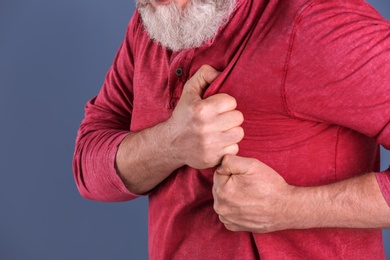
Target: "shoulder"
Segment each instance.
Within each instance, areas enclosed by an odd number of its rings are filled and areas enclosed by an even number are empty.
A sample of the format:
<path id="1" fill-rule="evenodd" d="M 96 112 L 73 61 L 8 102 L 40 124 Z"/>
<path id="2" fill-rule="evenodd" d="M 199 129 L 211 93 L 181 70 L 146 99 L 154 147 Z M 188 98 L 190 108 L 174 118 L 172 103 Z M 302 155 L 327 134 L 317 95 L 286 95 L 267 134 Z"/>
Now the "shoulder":
<path id="1" fill-rule="evenodd" d="M 390 23 L 385 19 L 371 6 L 362 0 L 317 0 L 310 3 L 295 19 L 293 32 L 290 42 L 290 46 L 286 68 L 286 75 L 284 84 L 285 90 L 290 99 L 288 99 L 290 108 L 297 110 L 306 104 L 306 100 L 318 101 L 323 99 L 325 105 L 330 97 L 345 101 L 344 105 L 348 104 L 351 93 L 360 93 L 361 100 L 377 100 L 387 92 L 390 72 Z M 342 94 L 348 95 L 343 100 Z M 374 97 L 373 93 L 377 93 L 378 97 Z"/>
<path id="2" fill-rule="evenodd" d="M 311 1 L 298 13 L 294 22 L 296 30 L 296 37 L 309 37 L 311 42 L 320 43 L 325 39 L 342 37 L 345 36 L 359 35 L 380 29 L 389 29 L 389 22 L 384 19 L 371 5 L 362 0 L 317 0 L 315 1 Z"/>
<path id="3" fill-rule="evenodd" d="M 316 66 L 331 73 L 337 70 L 348 68 L 345 72 L 356 69 L 369 62 L 373 62 L 373 59 L 380 60 L 380 58 L 390 56 L 387 52 L 390 41 L 390 23 L 385 19 L 371 6 L 362 0 L 317 0 L 310 3 L 297 17 L 294 23 L 294 30 L 290 44 L 291 48 L 290 53 L 292 61 L 305 67 L 309 65 Z"/>
<path id="4" fill-rule="evenodd" d="M 141 17 L 137 9 L 136 8 L 128 24 L 126 32 L 126 39 L 129 40 L 133 41 L 144 33 L 144 30 Z"/>

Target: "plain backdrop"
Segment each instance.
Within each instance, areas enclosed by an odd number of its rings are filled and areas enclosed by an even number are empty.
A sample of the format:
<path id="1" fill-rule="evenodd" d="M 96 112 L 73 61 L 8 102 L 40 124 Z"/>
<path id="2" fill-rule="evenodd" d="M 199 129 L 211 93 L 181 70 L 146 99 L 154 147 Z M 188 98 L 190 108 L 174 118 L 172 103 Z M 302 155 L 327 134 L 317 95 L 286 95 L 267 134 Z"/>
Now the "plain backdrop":
<path id="1" fill-rule="evenodd" d="M 81 1 L 37 0 L 32 1 L 12 0 L 0 0 L 0 177 L 0 260 L 64 260 L 147 259 L 147 198 L 142 198 L 130 202 L 106 203 L 85 200 L 78 194 L 73 178 L 71 164 L 76 133 L 83 116 L 85 103 L 98 93 L 107 71 L 124 36 L 126 26 L 134 10 L 133 0 L 85 0 Z M 372 4 L 388 19 L 390 19 L 390 4 L 388 0 L 370 0 Z M 387 253 L 390 257 L 390 232 L 385 230 L 384 234 Z M 382 160 L 383 169 L 390 164 L 389 152 L 385 151 Z"/>

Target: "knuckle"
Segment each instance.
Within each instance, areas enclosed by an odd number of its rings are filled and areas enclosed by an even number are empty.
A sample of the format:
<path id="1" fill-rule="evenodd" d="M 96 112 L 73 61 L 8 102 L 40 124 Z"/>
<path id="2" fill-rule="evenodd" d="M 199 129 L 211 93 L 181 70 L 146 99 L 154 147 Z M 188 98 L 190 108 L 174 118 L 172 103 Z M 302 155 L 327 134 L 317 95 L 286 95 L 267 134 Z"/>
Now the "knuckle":
<path id="1" fill-rule="evenodd" d="M 208 67 L 210 66 L 206 65 L 202 65 L 194 75 L 196 77 L 197 81 L 203 81 L 203 76 L 209 68 Z"/>
<path id="2" fill-rule="evenodd" d="M 244 130 L 243 128 L 238 126 L 238 127 L 233 128 L 232 131 L 233 138 L 234 140 L 238 140 L 239 141 L 243 139 L 244 135 Z"/>
<path id="3" fill-rule="evenodd" d="M 250 159 L 252 160 L 248 160 L 248 169 L 257 169 L 259 166 L 258 161 L 254 159 Z"/>
<path id="4" fill-rule="evenodd" d="M 195 103 L 192 108 L 191 113 L 192 118 L 198 123 L 205 124 L 210 116 L 210 110 L 206 102 L 204 102 L 200 101 Z"/>
<path id="5" fill-rule="evenodd" d="M 219 93 L 214 95 L 216 96 L 214 97 L 218 97 L 218 99 L 222 101 L 227 102 L 233 97 L 226 93 Z"/>
<path id="6" fill-rule="evenodd" d="M 192 109 L 192 113 L 195 118 L 199 118 L 200 117 L 206 113 L 205 111 L 205 107 L 203 102 L 195 102 L 193 105 Z"/>
<path id="7" fill-rule="evenodd" d="M 237 110 L 235 110 L 228 112 L 229 118 L 229 121 L 230 119 L 232 125 L 237 126 L 241 125 L 243 122 L 243 116 L 241 112 Z"/>
<path id="8" fill-rule="evenodd" d="M 226 214 L 226 210 L 222 203 L 221 202 L 218 195 L 216 197 L 215 195 L 214 201 L 213 208 L 216 213 L 221 216 L 225 216 Z"/>
<path id="9" fill-rule="evenodd" d="M 226 147 L 225 147 L 223 151 L 225 155 L 224 158 L 227 156 L 231 155 L 235 155 L 239 152 L 239 148 L 238 144 L 232 144 L 230 145 Z M 222 165 L 226 165 L 226 162 L 224 163 L 222 158 Z"/>
<path id="10" fill-rule="evenodd" d="M 245 135 L 244 129 L 242 127 L 238 127 L 238 132 L 237 136 L 240 142 L 244 137 Z"/>
<path id="11" fill-rule="evenodd" d="M 199 69 L 198 71 L 202 72 L 206 70 L 208 70 L 212 67 L 211 66 L 207 64 L 203 64 Z"/>
<path id="12" fill-rule="evenodd" d="M 237 102 L 235 98 L 231 96 L 226 94 L 226 99 L 225 101 L 229 106 L 230 107 L 233 109 L 235 109 L 237 106 Z"/>
<path id="13" fill-rule="evenodd" d="M 228 97 L 230 97 L 229 100 L 230 105 L 235 108 L 237 107 L 237 101 L 234 97 L 230 96 Z"/>
<path id="14" fill-rule="evenodd" d="M 221 188 L 215 188 L 214 193 L 214 207 L 219 210 L 218 211 L 219 213 L 223 213 L 222 212 L 224 201 L 224 193 Z"/>
<path id="15" fill-rule="evenodd" d="M 241 125 L 244 121 L 244 116 L 242 112 L 238 110 L 236 110 L 237 112 L 237 121 L 241 122 L 239 124 Z"/>
<path id="16" fill-rule="evenodd" d="M 235 98 L 232 96 L 228 94 L 224 93 L 220 95 L 223 95 L 224 99 L 224 102 L 230 103 L 228 104 L 235 107 L 237 106 L 237 102 Z"/>
<path id="17" fill-rule="evenodd" d="M 275 231 L 275 230 L 271 224 L 267 223 L 263 223 L 263 224 L 260 228 L 260 232 L 258 233 L 269 233 Z"/>
<path id="18" fill-rule="evenodd" d="M 241 230 L 236 226 L 237 225 L 227 223 L 223 225 L 229 230 L 230 231 L 236 232 Z"/>
<path id="19" fill-rule="evenodd" d="M 238 144 L 233 144 L 235 145 L 231 145 L 230 149 L 230 151 L 231 149 L 230 154 L 235 155 L 239 152 L 239 148 Z"/>
<path id="20" fill-rule="evenodd" d="M 237 103 L 236 99 L 232 96 L 226 93 L 218 93 L 211 97 L 217 102 L 222 103 L 223 103 L 227 105 L 233 109 L 237 107 Z"/>
<path id="21" fill-rule="evenodd" d="M 219 216 L 221 213 L 219 202 L 218 204 L 215 200 L 213 207 L 214 210 Z"/>

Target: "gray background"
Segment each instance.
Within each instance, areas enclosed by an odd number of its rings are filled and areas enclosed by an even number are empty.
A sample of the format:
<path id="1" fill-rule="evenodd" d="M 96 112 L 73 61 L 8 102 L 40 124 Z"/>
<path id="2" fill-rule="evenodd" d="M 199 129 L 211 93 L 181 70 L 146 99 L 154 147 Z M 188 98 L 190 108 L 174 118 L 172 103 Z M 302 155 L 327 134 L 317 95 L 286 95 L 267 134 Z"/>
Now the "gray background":
<path id="1" fill-rule="evenodd" d="M 76 132 L 83 116 L 83 108 L 86 102 L 99 91 L 105 75 L 124 36 L 126 26 L 134 10 L 134 3 L 130 0 L 105 1 L 101 0 L 66 1 L 50 0 L 23 1 L 19 0 L 0 0 L 0 177 L 0 259 L 5 260 L 37 259 L 41 260 L 114 259 L 147 259 L 147 202 L 145 198 L 123 203 L 105 203 L 90 201 L 80 197 L 74 184 L 71 163 Z M 370 0 L 386 18 L 390 20 L 390 3 L 386 0 Z M 387 253 L 390 257 L 390 231 L 384 230 Z M 383 168 L 390 164 L 389 151 L 383 153 Z"/>

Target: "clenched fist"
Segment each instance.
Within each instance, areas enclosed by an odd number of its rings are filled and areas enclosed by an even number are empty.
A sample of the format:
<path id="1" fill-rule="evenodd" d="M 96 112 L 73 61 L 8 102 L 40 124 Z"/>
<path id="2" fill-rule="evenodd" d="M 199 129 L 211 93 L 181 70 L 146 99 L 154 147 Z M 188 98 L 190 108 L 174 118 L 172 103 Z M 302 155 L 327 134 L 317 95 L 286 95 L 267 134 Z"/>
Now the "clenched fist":
<path id="1" fill-rule="evenodd" d="M 289 203 L 294 187 L 287 184 L 283 178 L 275 171 L 265 164 L 255 159 L 226 155 L 221 165 L 215 172 L 214 177 L 213 195 L 214 199 L 214 208 L 220 219 L 227 229 L 234 231 L 247 231 L 257 233 L 262 233 L 296 227 L 293 216 L 297 215 L 293 212 L 301 209 L 295 207 L 291 212 L 291 207 Z"/>
<path id="2" fill-rule="evenodd" d="M 245 134 L 240 126 L 244 120 L 241 112 L 236 109 L 236 99 L 226 94 L 218 94 L 202 99 L 205 90 L 220 74 L 210 66 L 204 65 L 188 81 L 185 85 L 180 99 L 170 118 L 166 121 L 138 132 L 128 134 L 121 143 L 117 151 L 115 164 L 118 174 L 131 192 L 138 194 L 144 194 L 155 187 L 177 169 L 185 165 L 198 169 L 210 168 L 220 164 L 224 155 L 229 154 L 238 154 L 238 144 Z"/>
<path id="3" fill-rule="evenodd" d="M 205 90 L 218 76 L 219 72 L 207 65 L 204 65 L 193 75 L 185 85 L 180 99 L 171 117 L 167 122 L 170 128 L 172 145 L 176 151 L 175 154 L 182 163 L 197 169 L 201 169 L 213 167 L 221 163 L 223 156 L 227 154 L 237 154 L 238 150 L 238 144 L 244 136 L 243 130 L 240 126 L 244 119 L 242 113 L 236 109 L 237 105 L 236 100 L 231 96 L 222 93 L 216 94 L 205 99 L 202 98 Z"/>

